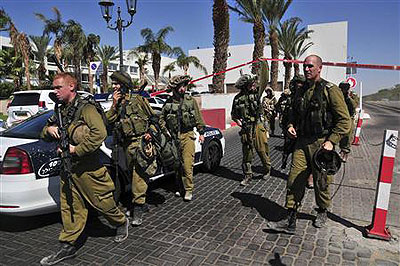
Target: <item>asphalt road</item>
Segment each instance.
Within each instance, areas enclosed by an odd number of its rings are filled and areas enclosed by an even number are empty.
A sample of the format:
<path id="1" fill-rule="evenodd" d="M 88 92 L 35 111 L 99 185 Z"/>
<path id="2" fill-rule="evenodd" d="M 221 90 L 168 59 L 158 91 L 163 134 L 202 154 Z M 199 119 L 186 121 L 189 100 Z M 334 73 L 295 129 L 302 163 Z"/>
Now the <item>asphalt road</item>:
<path id="1" fill-rule="evenodd" d="M 361 145 L 353 148 L 352 154 L 348 162 L 337 175 L 331 187 L 332 193 L 337 190 L 329 215 L 328 227 L 319 230 L 312 226 L 312 221 L 315 217 L 315 207 L 313 190 L 307 190 L 300 212 L 296 235 L 292 236 L 271 231 L 266 226 L 267 221 L 278 221 L 284 212 L 285 188 L 288 169 L 280 170 L 280 147 L 283 139 L 275 137 L 269 140 L 273 170 L 270 179 L 261 181 L 261 163 L 257 157 L 254 162 L 255 179 L 250 186 L 244 188 L 238 185 L 241 179 L 241 146 L 236 127 L 225 131 L 226 145 L 226 153 L 217 172 L 211 174 L 196 171 L 195 180 L 194 201 L 187 203 L 174 196 L 172 179 L 166 179 L 153 183 L 149 192 L 148 201 L 151 211 L 145 215 L 143 226 L 130 229 L 130 235 L 126 242 L 118 244 L 112 242 L 115 231 L 108 227 L 104 219 L 93 217 L 88 221 L 85 238 L 76 258 L 66 261 L 64 265 L 285 265 L 399 265 L 400 259 L 398 238 L 400 227 L 399 161 L 396 161 L 396 174 L 392 188 L 388 218 L 388 224 L 393 234 L 393 239 L 389 242 L 365 238 L 363 234 L 365 226 L 371 222 L 381 147 L 377 144 L 382 141 L 384 129 L 389 126 L 399 128 L 399 117 L 394 111 L 384 110 L 366 104 L 365 108 L 372 118 L 364 123 Z M 41 258 L 58 250 L 58 236 L 61 226 L 59 214 L 52 214 L 29 218 L 21 218 L 0 216 L 0 265 L 37 265 Z"/>

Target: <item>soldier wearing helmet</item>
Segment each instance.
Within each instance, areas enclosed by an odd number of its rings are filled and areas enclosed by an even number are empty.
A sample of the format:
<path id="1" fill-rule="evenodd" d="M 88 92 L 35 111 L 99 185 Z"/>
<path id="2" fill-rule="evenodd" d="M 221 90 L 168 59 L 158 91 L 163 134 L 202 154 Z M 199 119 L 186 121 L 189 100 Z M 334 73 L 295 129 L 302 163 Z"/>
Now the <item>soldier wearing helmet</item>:
<path id="1" fill-rule="evenodd" d="M 262 90 L 256 86 L 256 79 L 248 75 L 243 75 L 238 80 L 235 85 L 240 91 L 234 98 L 232 106 L 231 117 L 241 128 L 239 134 L 241 137 L 243 157 L 242 161 L 243 179 L 240 184 L 244 186 L 249 184 L 253 176 L 251 167 L 253 156 L 253 149 L 254 147 L 262 162 L 264 169 L 263 179 L 267 179 L 269 175 L 271 166 L 269 154 L 268 139 L 268 133 L 263 121 L 260 99 L 262 92 Z"/>
<path id="2" fill-rule="evenodd" d="M 355 125 L 355 121 L 356 109 L 358 105 L 358 97 L 353 93 L 351 93 L 350 86 L 350 85 L 347 81 L 343 81 L 338 85 L 341 90 L 343 94 L 344 98 L 346 104 L 352 121 L 351 122 L 351 127 L 350 132 L 341 139 L 339 143 L 340 153 L 340 155 L 343 161 L 347 161 L 348 155 L 350 153 L 351 149 L 350 149 L 352 141 L 353 141 Z"/>
<path id="3" fill-rule="evenodd" d="M 127 165 L 128 169 L 131 174 L 133 199 L 132 198 L 133 208 L 129 206 L 133 226 L 138 226 L 142 224 L 142 216 L 145 209 L 146 195 L 148 184 L 148 175 L 143 170 L 143 166 L 137 162 L 137 154 L 143 137 L 146 141 L 150 141 L 152 136 L 148 133 L 149 125 L 149 121 L 155 114 L 153 110 L 146 99 L 139 95 L 129 93 L 133 85 L 129 74 L 119 71 L 115 71 L 111 76 L 113 91 L 113 105 L 106 114 L 109 123 L 114 125 L 114 137 L 115 149 L 113 152 L 114 156 L 114 160 L 117 160 L 119 165 L 121 165 L 120 161 L 124 159 L 116 149 L 121 147 L 126 157 L 126 163 L 122 165 Z"/>
<path id="4" fill-rule="evenodd" d="M 199 140 L 200 144 L 204 142 L 204 134 L 205 124 L 197 103 L 192 96 L 185 94 L 188 85 L 191 80 L 190 76 L 186 75 L 178 75 L 171 78 L 168 84 L 168 89 L 172 90 L 173 94 L 165 103 L 162 109 L 160 117 L 160 123 L 161 129 L 165 131 L 166 134 L 171 136 L 175 143 L 178 149 L 180 164 L 176 171 L 176 177 L 177 187 L 176 196 L 183 196 L 185 201 L 191 201 L 193 197 L 194 182 L 193 181 L 193 172 L 195 149 L 195 136 L 194 127 L 196 127 L 199 134 L 200 134 Z"/>
<path id="5" fill-rule="evenodd" d="M 305 192 L 305 188 L 308 177 L 312 174 L 314 178 L 314 182 L 315 200 L 318 207 L 317 217 L 314 221 L 314 226 L 318 228 L 324 227 L 327 221 L 327 210 L 330 206 L 331 200 L 329 189 L 329 185 L 332 180 L 332 175 L 328 174 L 323 174 L 312 159 L 315 152 L 320 148 L 326 152 L 334 150 L 335 145 L 337 145 L 342 137 L 348 133 L 350 129 L 350 118 L 342 93 L 338 87 L 332 83 L 321 78 L 322 60 L 318 55 L 310 55 L 304 61 L 303 68 L 306 79 L 305 85 L 297 90 L 293 99 L 292 110 L 289 116 L 289 122 L 287 128 L 287 133 L 289 137 L 296 140 L 290 171 L 287 184 L 287 193 L 286 197 L 287 219 L 281 221 L 277 223 L 270 222 L 269 227 L 276 230 L 284 231 L 293 235 L 296 230 L 297 212 L 301 205 Z"/>
<path id="6" fill-rule="evenodd" d="M 267 124 L 269 128 L 272 135 L 274 135 L 275 127 L 275 119 L 277 114 L 276 109 L 277 100 L 276 99 L 274 95 L 274 93 L 271 87 L 267 87 L 265 91 L 266 95 L 266 96 L 263 97 L 262 102 L 263 111 L 265 122 L 267 122 Z"/>

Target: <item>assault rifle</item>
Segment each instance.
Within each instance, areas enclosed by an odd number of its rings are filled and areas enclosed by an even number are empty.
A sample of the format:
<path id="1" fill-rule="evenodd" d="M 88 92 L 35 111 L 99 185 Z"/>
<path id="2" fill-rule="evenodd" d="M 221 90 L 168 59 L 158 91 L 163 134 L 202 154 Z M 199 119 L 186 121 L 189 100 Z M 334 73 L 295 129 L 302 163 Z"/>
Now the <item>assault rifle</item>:
<path id="1" fill-rule="evenodd" d="M 64 181 L 65 185 L 69 188 L 66 192 L 66 196 L 67 202 L 71 209 L 71 217 L 73 217 L 73 209 L 72 205 L 73 201 L 72 194 L 72 163 L 71 161 L 72 157 L 70 153 L 69 144 L 69 139 L 67 130 L 67 126 L 64 124 L 60 108 L 61 103 L 58 99 L 55 94 L 50 94 L 49 96 L 52 101 L 55 102 L 55 119 L 54 121 L 57 125 L 60 136 L 59 142 L 58 144 L 61 151 L 60 158 L 61 156 L 61 167 L 60 178 Z"/>

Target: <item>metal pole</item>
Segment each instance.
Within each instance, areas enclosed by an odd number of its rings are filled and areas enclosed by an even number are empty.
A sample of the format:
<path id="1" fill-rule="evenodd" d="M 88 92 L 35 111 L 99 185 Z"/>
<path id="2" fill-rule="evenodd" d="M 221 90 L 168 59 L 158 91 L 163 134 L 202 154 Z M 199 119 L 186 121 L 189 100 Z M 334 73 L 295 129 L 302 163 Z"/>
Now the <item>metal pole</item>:
<path id="1" fill-rule="evenodd" d="M 120 66 L 120 71 L 123 71 L 123 55 L 122 38 L 122 28 L 123 30 L 122 24 L 122 20 L 120 15 L 121 11 L 119 6 L 117 11 L 118 15 L 117 22 L 117 26 L 119 37 L 119 48 Z"/>
<path id="2" fill-rule="evenodd" d="M 360 81 L 360 108 L 362 111 L 362 102 L 363 92 L 362 81 Z"/>

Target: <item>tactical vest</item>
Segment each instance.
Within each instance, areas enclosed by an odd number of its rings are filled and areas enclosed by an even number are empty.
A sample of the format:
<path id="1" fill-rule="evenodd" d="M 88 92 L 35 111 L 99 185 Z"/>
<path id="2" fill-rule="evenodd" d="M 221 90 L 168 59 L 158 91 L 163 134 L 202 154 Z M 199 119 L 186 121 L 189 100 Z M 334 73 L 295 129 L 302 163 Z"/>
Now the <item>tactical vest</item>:
<path id="1" fill-rule="evenodd" d="M 351 118 L 354 118 L 355 112 L 356 111 L 355 104 L 354 104 L 352 99 L 348 96 L 344 98 Z"/>
<path id="2" fill-rule="evenodd" d="M 146 111 L 144 105 L 145 105 L 144 100 L 140 95 L 134 95 L 130 100 L 125 102 L 125 115 L 121 116 L 122 107 L 118 111 L 121 118 L 120 121 L 123 134 L 125 138 L 129 138 L 138 137 L 142 135 L 147 131 L 148 127 L 148 123 L 149 115 Z"/>
<path id="3" fill-rule="evenodd" d="M 193 130 L 197 123 L 194 103 L 194 99 L 189 95 L 185 95 L 183 99 L 179 102 L 173 102 L 172 99 L 166 102 L 163 108 L 163 113 L 167 128 L 171 132 L 176 133 L 180 132 L 184 133 Z"/>
<path id="4" fill-rule="evenodd" d="M 307 87 L 301 89 L 296 98 L 293 107 L 293 111 L 298 113 L 297 116 L 297 128 L 299 135 L 306 136 L 316 136 L 320 137 L 329 135 L 334 126 L 333 119 L 333 115 L 330 109 L 328 90 L 333 87 L 333 84 L 323 80 L 314 86 L 313 96 L 312 94 L 309 100 L 306 96 Z"/>
<path id="5" fill-rule="evenodd" d="M 258 95 L 254 93 L 248 93 L 250 94 L 245 93 L 247 94 L 243 94 L 238 97 L 234 99 L 233 107 L 235 112 L 240 118 L 244 120 L 245 123 L 254 123 L 258 122 L 260 118 L 258 117 L 257 119 L 257 114 L 259 114 L 259 110 L 260 106 L 259 102 Z"/>

